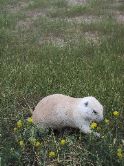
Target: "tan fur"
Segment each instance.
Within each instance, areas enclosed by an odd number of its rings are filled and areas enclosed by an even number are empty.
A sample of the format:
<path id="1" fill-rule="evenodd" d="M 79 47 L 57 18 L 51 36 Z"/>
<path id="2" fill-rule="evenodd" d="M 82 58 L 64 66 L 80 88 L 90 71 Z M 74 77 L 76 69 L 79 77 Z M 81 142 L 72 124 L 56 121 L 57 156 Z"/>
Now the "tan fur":
<path id="1" fill-rule="evenodd" d="M 101 121 L 103 118 L 103 108 L 96 98 L 92 97 L 79 98 L 75 98 L 68 96 L 60 94 L 53 94 L 55 95 L 51 95 L 44 98 L 37 104 L 33 113 L 33 122 L 39 126 L 39 127 L 46 128 L 60 128 L 68 126 L 71 127 L 79 128 L 82 132 L 87 133 L 91 133 L 90 127 L 90 123 L 95 120 L 97 121 Z M 98 113 L 98 115 L 93 114 L 93 110 L 95 109 Z M 88 102 L 88 105 L 85 105 L 86 102 Z"/>
<path id="2" fill-rule="evenodd" d="M 70 110 L 73 110 L 75 106 L 75 101 L 73 97 L 66 96 L 59 94 L 54 94 L 56 95 L 51 95 L 44 98 L 39 102 L 35 109 L 33 113 L 33 119 L 34 123 L 40 124 L 44 127 L 48 127 L 47 126 L 54 128 L 60 128 L 65 126 L 66 125 L 66 121 L 68 121 L 70 120 L 71 124 L 70 123 L 71 127 L 73 125 L 73 121 L 72 117 L 73 117 L 72 113 L 74 113 Z M 62 119 L 61 116 L 60 112 L 62 109 L 63 113 L 64 115 L 65 113 L 65 120 Z M 69 118 L 70 116 L 70 119 L 68 119 Z M 56 122 L 56 126 L 55 124 Z"/>

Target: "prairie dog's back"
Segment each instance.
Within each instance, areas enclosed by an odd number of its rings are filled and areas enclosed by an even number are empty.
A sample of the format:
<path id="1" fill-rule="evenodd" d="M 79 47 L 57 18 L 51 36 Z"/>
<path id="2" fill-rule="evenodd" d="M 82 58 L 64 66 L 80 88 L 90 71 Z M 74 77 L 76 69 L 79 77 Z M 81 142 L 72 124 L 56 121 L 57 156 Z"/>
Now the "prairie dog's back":
<path id="1" fill-rule="evenodd" d="M 73 121 L 72 117 L 72 111 L 70 110 L 74 109 L 75 101 L 73 97 L 67 96 L 60 94 L 53 94 L 55 95 L 50 95 L 42 99 L 38 104 L 35 109 L 33 113 L 33 119 L 34 123 L 44 123 L 47 127 L 47 124 L 50 128 L 50 126 L 54 128 L 59 127 L 59 124 L 62 128 L 62 126 L 69 125 L 70 122 L 72 126 Z M 69 118 L 70 116 L 70 120 Z"/>

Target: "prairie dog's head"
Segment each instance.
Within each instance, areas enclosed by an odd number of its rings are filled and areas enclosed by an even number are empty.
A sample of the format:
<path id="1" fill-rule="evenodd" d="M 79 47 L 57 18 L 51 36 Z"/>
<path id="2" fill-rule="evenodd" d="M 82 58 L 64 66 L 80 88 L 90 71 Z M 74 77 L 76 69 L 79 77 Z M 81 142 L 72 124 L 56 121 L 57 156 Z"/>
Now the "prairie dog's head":
<path id="1" fill-rule="evenodd" d="M 90 121 L 94 121 L 98 122 L 103 120 L 103 107 L 98 100 L 94 97 L 84 97 L 82 101 L 83 102 L 83 106 L 85 111 L 85 116 L 87 117 L 84 117 Z"/>

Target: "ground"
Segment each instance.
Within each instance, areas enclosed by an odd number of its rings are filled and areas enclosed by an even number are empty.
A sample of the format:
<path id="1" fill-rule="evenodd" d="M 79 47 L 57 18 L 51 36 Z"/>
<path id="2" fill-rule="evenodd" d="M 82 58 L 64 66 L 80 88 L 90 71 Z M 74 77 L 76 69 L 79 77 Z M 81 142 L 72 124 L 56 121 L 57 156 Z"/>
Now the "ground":
<path id="1" fill-rule="evenodd" d="M 0 98 L 1 130 L 0 137 L 2 141 L 1 145 L 0 162 L 4 165 L 95 165 L 124 165 L 123 151 L 124 147 L 124 124 L 123 126 L 124 119 L 123 104 L 124 98 L 123 94 L 124 70 L 123 64 L 124 54 L 124 2 L 120 0 L 32 0 L 0 0 L 0 88 L 1 94 Z M 21 149 L 18 144 L 20 137 L 16 138 L 19 133 L 14 133 L 14 129 L 18 120 L 21 119 L 22 121 L 30 114 L 29 110 L 34 108 L 39 100 L 45 96 L 54 93 L 60 93 L 76 97 L 82 97 L 91 95 L 96 97 L 103 104 L 105 112 L 105 118 L 109 119 L 109 124 L 102 123 L 100 126 L 102 128 L 100 132 L 103 139 L 98 139 L 84 135 L 79 131 L 70 129 L 61 136 L 61 132 L 57 135 L 53 132 L 47 134 L 46 139 L 41 141 L 43 146 L 38 152 L 26 144 L 29 150 Z M 58 143 L 60 139 L 66 139 L 66 146 L 62 150 Z M 48 153 L 50 150 L 55 151 L 57 157 L 49 158 Z M 26 140 L 26 134 L 22 133 L 27 129 L 23 125 L 24 129 L 17 132 L 22 132 L 21 139 Z M 122 149 L 122 158 L 118 154 L 118 149 Z M 119 116 L 113 114 L 114 110 L 118 112 Z M 44 160 L 41 162 L 41 154 Z M 48 143 L 51 147 L 46 147 Z M 32 162 L 33 158 L 37 162 Z"/>

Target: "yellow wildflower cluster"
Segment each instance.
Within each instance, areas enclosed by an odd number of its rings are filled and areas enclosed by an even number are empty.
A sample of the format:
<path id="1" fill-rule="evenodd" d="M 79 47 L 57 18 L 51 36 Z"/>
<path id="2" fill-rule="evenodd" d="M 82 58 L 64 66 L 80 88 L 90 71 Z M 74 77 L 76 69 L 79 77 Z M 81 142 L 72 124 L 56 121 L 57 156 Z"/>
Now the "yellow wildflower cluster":
<path id="1" fill-rule="evenodd" d="M 105 118 L 105 120 L 104 120 L 106 124 L 109 124 L 109 120 Z"/>
<path id="2" fill-rule="evenodd" d="M 65 145 L 66 143 L 66 141 L 67 140 L 63 139 L 60 141 L 60 145 Z"/>
<path id="3" fill-rule="evenodd" d="M 17 123 L 17 128 L 21 128 L 23 124 L 21 120 L 20 119 Z"/>
<path id="4" fill-rule="evenodd" d="M 41 143 L 38 141 L 35 142 L 35 147 L 37 148 L 41 146 Z"/>
<path id="5" fill-rule="evenodd" d="M 117 155 L 119 159 L 122 159 L 123 155 L 122 149 L 120 148 L 118 149 L 117 150 Z"/>
<path id="6" fill-rule="evenodd" d="M 97 127 L 97 123 L 93 122 L 93 124 L 92 122 L 90 126 L 93 130 L 94 129 Z"/>
<path id="7" fill-rule="evenodd" d="M 113 114 L 116 118 L 117 117 L 119 116 L 119 112 L 118 111 L 114 111 Z"/>
<path id="8" fill-rule="evenodd" d="M 32 139 L 30 141 L 33 146 L 37 148 L 41 146 L 41 143 L 34 138 L 30 138 Z"/>
<path id="9" fill-rule="evenodd" d="M 19 140 L 19 145 L 22 147 L 24 147 L 24 141 L 22 139 L 20 142 Z"/>
<path id="10" fill-rule="evenodd" d="M 50 151 L 49 153 L 49 157 L 52 158 L 54 158 L 56 155 L 54 151 Z"/>
<path id="11" fill-rule="evenodd" d="M 32 117 L 30 117 L 27 119 L 28 123 L 32 124 L 33 122 L 33 121 Z"/>

